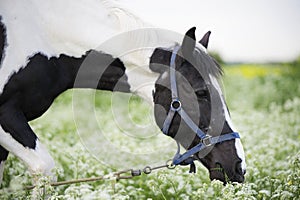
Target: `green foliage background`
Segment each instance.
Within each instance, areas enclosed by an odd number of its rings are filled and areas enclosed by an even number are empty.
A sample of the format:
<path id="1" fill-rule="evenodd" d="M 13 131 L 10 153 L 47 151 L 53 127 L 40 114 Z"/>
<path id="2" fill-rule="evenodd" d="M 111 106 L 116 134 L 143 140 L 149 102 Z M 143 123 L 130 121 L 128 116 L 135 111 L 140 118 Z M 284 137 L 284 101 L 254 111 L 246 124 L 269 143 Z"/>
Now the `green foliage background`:
<path id="1" fill-rule="evenodd" d="M 199 162 L 197 174 L 188 174 L 188 167 L 178 167 L 173 170 L 161 170 L 148 175 L 143 175 L 130 180 L 122 180 L 117 182 L 113 179 L 86 184 L 78 184 L 53 188 L 48 185 L 46 187 L 46 196 L 37 194 L 37 198 L 44 199 L 50 196 L 50 199 L 300 199 L 300 116 L 300 59 L 292 63 L 265 65 L 239 65 L 225 66 L 224 87 L 224 93 L 234 122 L 241 134 L 246 155 L 247 165 L 246 180 L 244 184 L 228 184 L 224 186 L 221 182 L 209 180 L 207 171 Z M 88 153 L 80 141 L 72 115 L 72 91 L 68 91 L 59 97 L 49 111 L 38 120 L 31 122 L 32 127 L 49 150 L 56 161 L 58 180 L 64 180 L 85 177 L 99 176 L 111 173 L 118 169 L 109 168 L 101 164 Z M 31 179 L 25 166 L 11 154 L 5 166 L 4 179 L 0 191 L 0 199 L 31 199 L 31 192 L 22 190 L 23 185 L 31 185 Z M 111 103 L 111 93 L 100 91 L 96 93 L 95 107 L 98 115 L 104 115 L 108 118 L 103 125 L 109 129 L 114 129 L 111 124 L 112 117 L 107 113 Z M 129 107 L 139 108 L 133 114 L 133 119 L 139 123 L 143 123 L 143 116 L 149 112 L 149 107 L 138 98 L 132 98 Z M 85 132 L 92 132 L 94 128 L 87 125 Z M 81 91 L 83 103 L 86 91 Z M 128 148 L 134 148 L 136 144 L 128 144 Z M 82 120 L 84 120 L 84 107 L 82 107 Z M 153 145 L 159 145 L 159 141 L 153 141 Z M 40 179 L 41 184 L 48 180 Z M 118 132 L 116 126 L 113 132 Z"/>

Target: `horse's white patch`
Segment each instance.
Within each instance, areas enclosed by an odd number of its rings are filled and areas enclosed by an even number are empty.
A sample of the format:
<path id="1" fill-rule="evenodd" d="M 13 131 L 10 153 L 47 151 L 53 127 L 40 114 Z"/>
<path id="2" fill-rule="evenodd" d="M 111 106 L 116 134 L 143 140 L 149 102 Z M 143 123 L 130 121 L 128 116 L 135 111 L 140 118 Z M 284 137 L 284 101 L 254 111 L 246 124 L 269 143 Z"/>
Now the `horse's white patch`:
<path id="1" fill-rule="evenodd" d="M 54 161 L 44 146 L 40 143 L 38 139 L 36 141 L 36 147 L 35 149 L 31 149 L 27 147 L 25 147 L 14 139 L 10 134 L 5 132 L 0 125 L 0 145 L 7 150 L 15 155 L 23 161 L 29 168 L 32 174 L 37 174 L 41 173 L 47 175 L 52 176 L 51 170 L 54 168 Z"/>
<path id="2" fill-rule="evenodd" d="M 37 162 L 36 168 L 38 169 L 35 171 L 39 172 L 43 173 L 43 174 L 51 176 L 53 175 L 52 170 L 54 169 L 55 165 L 55 163 L 53 159 L 49 153 L 46 147 L 37 139 L 36 142 L 36 146 L 35 150 L 33 150 L 36 157 L 40 158 L 40 160 L 41 160 L 39 164 Z"/>
<path id="3" fill-rule="evenodd" d="M 162 74 L 161 78 L 164 79 L 166 79 L 168 75 L 168 72 L 166 71 Z"/>
<path id="4" fill-rule="evenodd" d="M 11 75 L 27 65 L 29 57 L 39 52 L 49 57 L 58 56 L 63 53 L 64 54 L 76 57 L 80 57 L 93 48 L 119 58 L 123 61 L 126 67 L 126 71 L 131 71 L 136 67 L 142 68 L 149 73 L 138 74 L 139 79 L 153 77 L 153 73 L 149 69 L 149 59 L 155 47 L 169 47 L 181 42 L 183 36 L 175 33 L 170 35 L 170 32 L 157 29 L 145 29 L 153 26 L 144 22 L 133 14 L 111 1 L 87 0 L 80 0 L 76 1 L 70 0 L 49 0 L 42 3 L 37 0 L 29 0 L 25 2 L 16 2 L 16 0 L 11 0 L 1 4 L 0 10 L 7 33 L 7 42 L 6 55 L 0 69 L 0 95 Z M 129 77 L 130 85 L 135 89 L 141 85 L 136 85 L 134 78 Z M 143 95 L 147 92 L 147 98 L 151 98 L 151 89 L 146 91 L 141 90 L 137 92 Z M 127 32 L 132 30 L 140 30 L 137 32 Z M 27 10 L 31 10 L 31 14 L 29 16 Z M 122 36 L 115 37 L 122 32 Z"/>
<path id="5" fill-rule="evenodd" d="M 235 140 L 235 146 L 237 150 L 237 154 L 242 161 L 241 165 L 243 173 L 245 173 L 246 169 L 245 155 L 243 147 L 240 139 L 238 138 L 236 139 Z"/>
<path id="6" fill-rule="evenodd" d="M 219 94 L 221 99 L 223 110 L 224 110 L 225 118 L 229 126 L 232 130 L 232 131 L 237 132 L 237 131 L 234 126 L 231 119 L 229 114 L 228 109 L 224 100 L 224 98 L 222 94 L 222 91 L 217 79 L 213 76 L 210 73 L 209 76 L 213 86 L 215 87 Z M 242 170 L 245 171 L 246 169 L 245 155 L 242 144 L 239 138 L 238 138 L 236 139 L 235 140 L 235 145 L 237 152 L 238 157 L 242 160 L 241 166 L 242 164 Z"/>
<path id="7" fill-rule="evenodd" d="M 1 2 L 0 10 L 2 21 L 6 27 L 7 39 L 6 55 L 3 60 L 0 70 L 0 95 L 2 92 L 3 88 L 11 75 L 27 65 L 29 57 L 39 52 L 41 52 L 48 57 L 57 56 L 62 53 L 76 57 L 81 57 L 87 50 L 95 49 L 104 42 L 117 34 L 127 31 L 143 27 L 149 27 L 132 14 L 117 6 L 111 1 L 85 0 L 79 0 L 75 1 L 71 0 L 52 0 L 41 2 L 37 0 L 29 0 L 23 3 L 13 0 Z M 116 57 L 120 56 L 114 54 L 114 49 L 118 48 L 116 46 L 101 50 Z M 118 46 L 129 45 L 140 39 L 136 38 L 130 38 Z M 27 13 L 30 9 L 30 14 Z"/>
<path id="8" fill-rule="evenodd" d="M 4 171 L 5 161 L 1 161 L 0 164 L 0 186 L 1 184 L 3 179 L 3 175 Z"/>
<path id="9" fill-rule="evenodd" d="M 223 94 L 220 86 L 218 81 L 215 77 L 210 74 L 209 75 L 210 79 L 213 85 L 218 92 L 219 93 L 222 104 L 223 110 L 224 110 L 225 118 L 229 126 L 232 130 L 233 131 L 235 132 L 236 130 L 233 124 L 229 114 L 228 109 L 224 100 Z"/>
<path id="10" fill-rule="evenodd" d="M 128 78 L 128 84 L 129 82 L 131 88 L 131 92 L 136 94 L 141 97 L 145 100 L 151 105 L 153 105 L 153 101 L 152 92 L 155 88 L 154 89 L 155 82 L 157 79 L 159 75 L 156 73 L 152 73 L 144 69 L 137 67 L 131 69 L 131 68 L 126 66 L 126 70 L 125 72 Z"/>

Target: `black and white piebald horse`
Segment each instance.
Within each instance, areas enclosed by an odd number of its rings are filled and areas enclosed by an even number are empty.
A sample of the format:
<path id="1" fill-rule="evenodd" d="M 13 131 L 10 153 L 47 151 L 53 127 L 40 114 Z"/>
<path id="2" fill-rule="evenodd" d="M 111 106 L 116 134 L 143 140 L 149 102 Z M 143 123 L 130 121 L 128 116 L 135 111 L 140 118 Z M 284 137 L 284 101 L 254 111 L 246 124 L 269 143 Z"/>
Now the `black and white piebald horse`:
<path id="1" fill-rule="evenodd" d="M 200 42 L 196 42 L 195 33 L 195 28 L 191 28 L 180 41 L 169 36 L 161 37 L 156 30 L 142 31 L 143 35 L 129 34 L 118 42 L 98 47 L 113 36 L 129 31 L 141 29 L 149 26 L 141 20 L 121 7 L 116 6 L 113 2 L 94 0 L 51 0 L 42 2 L 35 0 L 22 1 L 8 0 L 1 0 L 0 5 L 0 166 L 0 182 L 2 179 L 5 161 L 10 151 L 27 165 L 32 174 L 41 173 L 52 176 L 51 171 L 54 167 L 54 162 L 44 146 L 28 124 L 28 122 L 39 117 L 49 108 L 56 97 L 70 88 L 87 88 L 125 92 L 133 92 L 154 103 L 155 118 L 157 124 L 165 134 L 173 138 L 185 148 L 187 152 L 174 158 L 174 164 L 192 164 L 192 160 L 200 160 L 209 171 L 211 179 L 227 180 L 239 182 L 243 182 L 246 164 L 242 145 L 230 119 L 229 113 L 217 80 L 222 73 L 221 67 L 206 53 L 210 32 L 204 35 Z M 132 45 L 142 44 L 146 46 L 156 40 L 157 45 L 150 48 L 121 55 L 119 49 Z M 145 87 L 139 87 L 143 80 L 150 80 L 154 83 Z M 128 72 L 133 68 L 142 68 L 133 73 Z M 86 62 L 87 57 L 92 57 L 92 61 Z M 84 62 L 86 67 L 80 68 Z M 213 170 L 220 167 L 223 170 Z"/>

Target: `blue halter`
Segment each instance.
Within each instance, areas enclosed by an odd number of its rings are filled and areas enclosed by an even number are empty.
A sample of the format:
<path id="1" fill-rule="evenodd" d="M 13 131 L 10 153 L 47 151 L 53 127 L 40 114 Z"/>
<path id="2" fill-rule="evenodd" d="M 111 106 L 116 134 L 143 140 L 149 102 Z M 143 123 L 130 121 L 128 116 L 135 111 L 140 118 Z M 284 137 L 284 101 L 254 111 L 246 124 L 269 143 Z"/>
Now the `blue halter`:
<path id="1" fill-rule="evenodd" d="M 177 143 L 178 149 L 173 159 L 173 165 L 190 165 L 190 173 L 196 173 L 196 168 L 194 162 L 195 159 L 193 155 L 212 145 L 229 140 L 235 139 L 236 138 L 240 138 L 239 134 L 236 132 L 229 133 L 214 137 L 208 135 L 203 132 L 192 120 L 182 107 L 179 97 L 177 88 L 176 79 L 175 61 L 176 59 L 177 53 L 180 47 L 176 46 L 173 51 L 170 62 L 170 80 L 171 86 L 172 100 L 168 114 L 165 120 L 163 125 L 162 132 L 166 135 L 168 135 L 169 129 L 175 114 L 178 113 L 185 122 L 190 128 L 201 140 L 201 142 L 192 148 L 187 151 L 183 154 L 180 154 L 180 146 L 178 141 Z"/>

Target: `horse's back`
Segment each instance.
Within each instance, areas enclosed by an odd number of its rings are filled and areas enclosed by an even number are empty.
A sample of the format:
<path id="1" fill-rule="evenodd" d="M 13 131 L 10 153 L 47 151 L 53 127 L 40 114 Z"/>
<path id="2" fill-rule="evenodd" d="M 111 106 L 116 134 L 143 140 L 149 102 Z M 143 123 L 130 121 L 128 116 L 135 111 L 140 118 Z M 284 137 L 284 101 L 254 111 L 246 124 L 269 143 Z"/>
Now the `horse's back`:
<path id="1" fill-rule="evenodd" d="M 0 74 L 0 96 L 9 78 L 12 74 L 27 66 L 29 58 L 38 53 L 40 53 L 48 57 L 59 57 L 59 55 L 64 54 L 76 57 L 80 57 L 85 54 L 88 50 L 97 48 L 99 44 L 118 32 L 118 24 L 115 16 L 111 16 L 111 8 L 103 1 L 89 0 L 85 1 L 81 0 L 77 1 L 69 0 L 54 0 L 41 2 L 34 0 L 15 2 L 15 0 L 5 0 L 0 2 L 0 17 L 2 18 L 0 29 L 0 57 L 1 61 Z"/>

